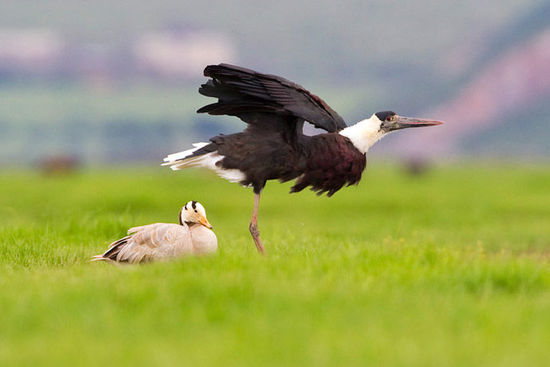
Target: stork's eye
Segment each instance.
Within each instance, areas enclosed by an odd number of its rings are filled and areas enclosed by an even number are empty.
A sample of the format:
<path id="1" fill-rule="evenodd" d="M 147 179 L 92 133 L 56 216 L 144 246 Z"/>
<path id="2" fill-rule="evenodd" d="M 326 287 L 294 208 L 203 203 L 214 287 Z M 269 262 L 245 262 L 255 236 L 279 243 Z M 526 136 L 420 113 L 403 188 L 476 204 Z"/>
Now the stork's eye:
<path id="1" fill-rule="evenodd" d="M 393 122 L 397 120 L 397 115 L 390 115 L 392 116 L 388 116 L 386 119 L 386 121 L 391 122 Z"/>

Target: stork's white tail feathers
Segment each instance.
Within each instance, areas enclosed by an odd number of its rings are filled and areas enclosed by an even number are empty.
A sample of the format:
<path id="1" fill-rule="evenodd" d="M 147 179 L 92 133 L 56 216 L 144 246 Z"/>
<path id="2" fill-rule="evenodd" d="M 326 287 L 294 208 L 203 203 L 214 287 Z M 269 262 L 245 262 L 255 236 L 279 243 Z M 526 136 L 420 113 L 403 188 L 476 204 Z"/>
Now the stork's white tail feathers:
<path id="1" fill-rule="evenodd" d="M 201 148 L 206 146 L 209 144 L 204 142 L 198 143 L 193 143 L 193 148 L 185 150 L 177 153 L 169 154 L 164 158 L 163 166 L 172 166 L 171 168 L 175 170 L 179 168 L 175 168 L 174 163 L 183 163 L 182 161 L 187 157 L 191 156 L 194 153 Z"/>
<path id="2" fill-rule="evenodd" d="M 195 151 L 209 144 L 205 142 L 200 142 L 198 143 L 193 143 L 193 148 L 183 151 L 176 153 L 170 154 L 164 158 L 164 163 L 161 164 L 164 166 L 171 166 L 170 168 L 173 170 L 177 170 L 184 167 L 195 166 L 198 164 L 191 164 L 202 156 L 191 157 Z M 185 159 L 186 157 L 190 157 L 189 159 Z"/>
<path id="3" fill-rule="evenodd" d="M 195 147 L 181 152 L 171 154 L 164 158 L 163 166 L 169 166 L 173 170 L 178 170 L 190 167 L 203 167 L 214 171 L 221 177 L 231 182 L 241 182 L 246 178 L 244 173 L 236 169 L 224 169 L 216 164 L 224 158 L 224 156 L 220 155 L 215 151 L 195 156 L 192 154 L 210 143 L 201 142 L 192 144 Z"/>

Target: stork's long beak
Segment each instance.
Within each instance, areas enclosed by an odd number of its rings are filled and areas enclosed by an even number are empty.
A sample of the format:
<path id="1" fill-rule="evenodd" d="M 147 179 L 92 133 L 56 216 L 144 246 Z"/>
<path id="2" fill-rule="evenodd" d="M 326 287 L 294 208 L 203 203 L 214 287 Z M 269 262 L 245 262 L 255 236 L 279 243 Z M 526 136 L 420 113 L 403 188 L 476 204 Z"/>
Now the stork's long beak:
<path id="1" fill-rule="evenodd" d="M 204 216 L 200 215 L 199 216 L 199 223 L 207 228 L 211 229 L 213 228 L 212 226 Z"/>
<path id="2" fill-rule="evenodd" d="M 395 130 L 407 128 L 418 127 L 433 126 L 443 124 L 443 122 L 441 121 L 425 119 L 409 117 L 399 116 L 397 120 L 391 125 L 390 129 Z"/>

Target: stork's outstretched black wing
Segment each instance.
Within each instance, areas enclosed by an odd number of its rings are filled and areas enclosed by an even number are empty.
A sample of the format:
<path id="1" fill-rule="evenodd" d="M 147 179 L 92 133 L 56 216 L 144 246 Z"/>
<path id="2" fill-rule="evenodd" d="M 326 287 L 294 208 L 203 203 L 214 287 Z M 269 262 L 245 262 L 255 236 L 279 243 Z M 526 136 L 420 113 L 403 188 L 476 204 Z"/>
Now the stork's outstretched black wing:
<path id="1" fill-rule="evenodd" d="M 218 102 L 203 107 L 196 112 L 217 115 L 230 115 L 239 117 L 248 124 L 255 124 L 258 120 L 258 114 L 264 115 L 268 114 L 281 116 L 283 120 L 300 121 L 305 120 L 316 126 L 329 132 L 336 132 L 346 127 L 344 120 L 319 97 L 311 93 L 301 86 L 279 76 L 263 74 L 248 69 L 226 64 L 208 65 L 204 71 L 204 75 L 211 78 L 199 88 L 199 92 L 204 95 L 218 98 Z"/>

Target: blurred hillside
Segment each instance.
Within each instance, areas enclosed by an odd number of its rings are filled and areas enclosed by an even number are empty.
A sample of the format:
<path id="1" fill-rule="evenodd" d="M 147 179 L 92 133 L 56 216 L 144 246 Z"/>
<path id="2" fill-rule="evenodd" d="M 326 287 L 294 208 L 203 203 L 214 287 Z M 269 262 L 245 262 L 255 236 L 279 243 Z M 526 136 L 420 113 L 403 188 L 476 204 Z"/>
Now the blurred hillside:
<path id="1" fill-rule="evenodd" d="M 401 136 L 391 143 L 402 155 L 425 156 L 444 156 L 458 152 L 472 155 L 485 154 L 510 158 L 516 156 L 550 156 L 550 144 L 547 143 L 550 136 L 550 106 L 548 102 L 550 95 L 550 2 L 536 7 L 525 16 L 517 18 L 514 22 L 500 32 L 496 33 L 488 40 L 464 73 L 464 80 L 457 85 L 455 96 L 431 109 L 427 114 L 439 116 L 452 123 L 443 130 L 424 131 L 406 140 Z M 430 146 L 429 152 L 424 148 Z"/>
<path id="2" fill-rule="evenodd" d="M 58 0 L 45 2 L 16 2 L 1 0 L 0 9 L 0 163 L 35 162 L 48 155 L 65 154 L 94 162 L 137 160 L 159 160 L 164 154 L 216 133 L 237 130 L 241 124 L 234 119 L 221 119 L 193 114 L 206 100 L 195 93 L 206 63 L 231 62 L 289 78 L 320 95 L 351 124 L 379 110 L 392 109 L 404 115 L 423 115 L 447 121 L 444 127 L 387 138 L 374 152 L 439 157 L 460 154 L 502 156 L 550 156 L 550 108 L 546 102 L 550 96 L 550 1 L 515 0 L 479 2 L 471 0 L 451 4 L 434 0 L 390 2 L 360 1 L 297 3 L 286 0 L 270 3 L 243 0 L 230 2 L 213 1 L 205 2 L 179 0 L 110 2 L 103 0 L 85 3 Z"/>

